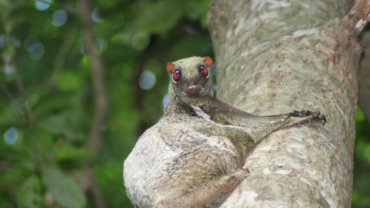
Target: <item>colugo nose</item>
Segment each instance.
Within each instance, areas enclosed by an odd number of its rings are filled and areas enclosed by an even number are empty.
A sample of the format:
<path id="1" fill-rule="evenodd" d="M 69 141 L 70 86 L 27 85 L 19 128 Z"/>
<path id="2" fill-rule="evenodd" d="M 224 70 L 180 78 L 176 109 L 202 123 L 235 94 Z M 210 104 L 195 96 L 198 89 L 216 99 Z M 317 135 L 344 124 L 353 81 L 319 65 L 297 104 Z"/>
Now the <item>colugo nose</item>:
<path id="1" fill-rule="evenodd" d="M 193 96 L 199 95 L 199 94 L 201 91 L 202 87 L 199 85 L 192 85 L 188 86 L 185 90 L 185 91 L 188 95 Z"/>

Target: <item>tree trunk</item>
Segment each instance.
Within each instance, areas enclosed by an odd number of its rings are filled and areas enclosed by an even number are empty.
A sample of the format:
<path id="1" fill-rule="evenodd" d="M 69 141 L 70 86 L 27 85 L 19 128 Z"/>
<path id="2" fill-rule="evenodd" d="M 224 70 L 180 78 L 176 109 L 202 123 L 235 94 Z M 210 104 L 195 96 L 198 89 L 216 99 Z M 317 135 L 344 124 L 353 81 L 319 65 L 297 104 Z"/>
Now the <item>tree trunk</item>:
<path id="1" fill-rule="evenodd" d="M 351 1 L 339 0 L 315 0 L 307 1 L 287 0 L 283 1 L 233 0 L 217 0 L 213 2 L 210 17 L 210 29 L 217 58 L 218 98 L 248 112 L 264 115 L 290 112 L 294 110 L 303 110 L 319 111 L 327 117 L 326 126 L 300 127 L 278 131 L 267 138 L 250 154 L 246 161 L 251 174 L 229 197 L 222 207 L 351 207 L 353 156 L 355 129 L 354 113 L 357 100 L 357 73 L 360 51 L 356 38 L 357 34 L 366 23 L 370 9 L 367 0 L 358 1 L 353 5 Z M 367 14 L 359 13 L 358 9 L 366 10 Z"/>

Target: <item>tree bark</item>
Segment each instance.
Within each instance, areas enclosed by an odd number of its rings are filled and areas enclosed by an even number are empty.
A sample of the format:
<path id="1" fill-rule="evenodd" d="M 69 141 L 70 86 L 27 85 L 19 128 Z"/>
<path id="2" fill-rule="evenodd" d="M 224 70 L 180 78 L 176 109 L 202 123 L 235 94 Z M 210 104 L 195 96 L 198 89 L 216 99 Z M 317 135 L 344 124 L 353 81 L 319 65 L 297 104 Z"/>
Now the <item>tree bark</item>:
<path id="1" fill-rule="evenodd" d="M 243 0 L 239 1 L 217 0 L 212 3 L 209 25 L 217 59 L 217 70 L 218 98 L 246 111 L 262 115 L 285 113 L 294 110 L 303 110 L 319 111 L 327 117 L 327 124 L 323 126 L 297 127 L 276 132 L 259 144 L 246 160 L 246 165 L 252 173 L 230 196 L 221 207 L 351 207 L 353 156 L 355 129 L 354 113 L 357 100 L 357 73 L 359 62 L 360 48 L 357 43 L 356 36 L 368 20 L 370 6 L 366 0 L 361 0 L 356 2 L 341 0 L 323 0 L 299 1 L 295 0 L 273 1 Z"/>

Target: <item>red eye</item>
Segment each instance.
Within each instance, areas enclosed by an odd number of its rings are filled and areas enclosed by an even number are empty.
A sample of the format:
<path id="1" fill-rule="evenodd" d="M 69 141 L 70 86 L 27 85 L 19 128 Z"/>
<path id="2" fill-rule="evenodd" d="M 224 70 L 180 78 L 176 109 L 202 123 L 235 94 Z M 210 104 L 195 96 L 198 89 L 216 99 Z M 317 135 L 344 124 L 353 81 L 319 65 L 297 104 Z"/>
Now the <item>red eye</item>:
<path id="1" fill-rule="evenodd" d="M 206 66 L 202 65 L 201 64 L 198 68 L 199 74 L 202 76 L 200 77 L 207 78 L 209 74 L 208 72 L 208 68 Z"/>
<path id="2" fill-rule="evenodd" d="M 180 80 L 181 76 L 181 71 L 178 69 L 177 69 L 173 72 L 172 77 L 175 82 L 178 82 Z"/>

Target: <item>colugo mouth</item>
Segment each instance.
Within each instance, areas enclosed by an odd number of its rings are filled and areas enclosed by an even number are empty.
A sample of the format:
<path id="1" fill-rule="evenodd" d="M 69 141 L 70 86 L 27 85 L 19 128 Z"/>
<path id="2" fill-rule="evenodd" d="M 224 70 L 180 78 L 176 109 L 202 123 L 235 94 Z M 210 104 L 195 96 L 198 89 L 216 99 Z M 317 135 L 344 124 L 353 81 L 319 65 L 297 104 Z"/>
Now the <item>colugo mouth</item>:
<path id="1" fill-rule="evenodd" d="M 185 90 L 184 90 L 187 95 L 191 96 L 195 96 L 200 95 L 201 92 L 203 88 L 201 85 L 190 85 L 186 87 Z"/>

